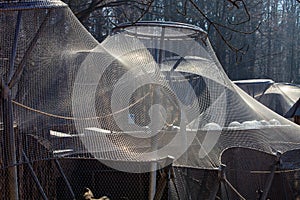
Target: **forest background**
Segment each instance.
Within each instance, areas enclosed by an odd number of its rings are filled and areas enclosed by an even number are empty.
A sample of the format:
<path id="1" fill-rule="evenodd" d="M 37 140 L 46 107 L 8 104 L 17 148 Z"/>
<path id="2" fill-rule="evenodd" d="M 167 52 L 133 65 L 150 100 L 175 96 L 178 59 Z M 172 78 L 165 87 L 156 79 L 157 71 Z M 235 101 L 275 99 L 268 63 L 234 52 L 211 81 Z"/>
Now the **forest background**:
<path id="1" fill-rule="evenodd" d="M 107 35 L 111 34 L 111 30 L 119 24 L 126 22 L 135 23 L 139 21 L 172 21 L 192 24 L 200 27 L 206 31 L 219 60 L 227 74 L 231 80 L 236 80 L 260 78 L 266 78 L 271 79 L 277 82 L 287 82 L 300 84 L 300 0 L 64 0 L 82 23 L 95 38 L 100 42 L 104 40 Z"/>

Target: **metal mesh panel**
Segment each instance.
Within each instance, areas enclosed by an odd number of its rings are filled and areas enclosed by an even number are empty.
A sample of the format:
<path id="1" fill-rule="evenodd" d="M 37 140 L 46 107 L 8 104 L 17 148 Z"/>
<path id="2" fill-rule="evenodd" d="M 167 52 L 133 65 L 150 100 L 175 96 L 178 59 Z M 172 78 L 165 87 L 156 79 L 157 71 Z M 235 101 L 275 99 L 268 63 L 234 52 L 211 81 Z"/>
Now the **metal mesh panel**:
<path id="1" fill-rule="evenodd" d="M 172 198 L 170 199 L 209 199 L 213 192 L 213 189 L 216 183 L 216 180 L 218 180 L 218 171 L 216 170 L 196 169 L 190 168 L 174 167 L 175 177 L 175 184 L 172 189 L 171 192 Z"/>
<path id="2" fill-rule="evenodd" d="M 277 160 L 276 156 L 252 149 L 237 148 L 233 148 L 225 151 L 222 156 L 222 162 L 227 165 L 226 176 L 231 183 L 239 192 L 241 194 L 248 199 L 261 199 L 264 191 L 266 191 L 266 186 L 270 183 L 268 192 L 266 196 L 271 199 L 296 199 L 299 194 L 299 188 L 297 184 L 299 168 L 297 166 L 298 160 L 296 155 L 299 155 L 299 150 L 294 150 L 285 154 L 281 155 L 279 160 Z M 231 199 L 239 198 L 235 193 L 230 192 Z M 272 176 L 272 170 L 274 170 L 274 176 Z"/>
<path id="3" fill-rule="evenodd" d="M 123 172 L 117 171 L 102 164 L 102 163 L 95 159 L 88 160 L 84 159 L 65 159 L 60 161 L 61 165 L 70 183 L 76 197 L 76 199 L 81 199 L 83 196 L 85 187 L 89 188 L 93 193 L 95 197 L 107 196 L 112 199 L 148 199 L 149 173 L 141 174 L 131 174 Z M 60 185 L 58 191 L 59 195 L 58 199 L 65 199 L 66 197 L 65 191 L 67 191 L 66 185 L 60 176 L 59 183 Z"/>
<path id="4" fill-rule="evenodd" d="M 269 110 L 257 102 L 231 83 L 217 59 L 213 51 L 205 32 L 194 26 L 172 23 L 139 23 L 134 26 L 124 25 L 100 44 L 87 32 L 65 5 L 57 1 L 25 1 L 27 2 L 0 3 L 0 39 L 1 47 L 0 56 L 3 132 L 1 136 L 0 187 L 5 188 L 2 194 L 4 199 L 51 199 L 82 198 L 83 188 L 88 186 L 96 197 L 106 195 L 114 199 L 167 199 L 172 197 L 180 199 L 205 199 L 211 196 L 226 196 L 229 184 L 219 183 L 222 177 L 216 167 L 222 164 L 221 155 L 225 150 L 236 146 L 260 151 L 268 155 L 279 151 L 285 153 L 300 147 L 299 127 Z M 171 164 L 176 168 L 172 174 Z"/>
<path id="5" fill-rule="evenodd" d="M 196 167 L 216 167 L 220 165 L 219 156 L 223 150 L 230 147 L 239 146 L 258 149 L 270 153 L 278 151 L 286 151 L 299 145 L 298 137 L 299 127 L 287 120 L 275 114 L 251 98 L 230 82 L 216 59 L 205 33 L 191 27 L 187 28 L 181 25 L 167 24 L 157 25 L 142 23 L 135 26 L 124 26 L 114 35 L 108 38 L 96 49 L 87 56 L 82 66 L 92 72 L 84 75 L 81 71 L 75 90 L 75 101 L 80 109 L 75 110 L 75 114 L 82 117 L 87 117 L 92 113 L 100 117 L 85 123 L 76 123 L 77 128 L 86 134 L 82 142 L 90 152 L 99 152 L 94 154 L 97 158 L 108 159 L 135 160 L 152 160 L 155 154 L 147 153 L 152 151 L 159 152 L 159 157 L 166 157 L 170 155 L 176 157 L 175 164 Z M 157 128 L 159 129 L 153 138 L 150 134 Z M 187 150 L 181 154 L 177 151 L 182 149 L 186 146 Z M 91 97 L 92 101 L 86 102 L 86 96 Z M 160 128 L 150 122 L 159 122 Z M 99 94 L 99 100 L 93 96 Z M 168 151 L 163 150 L 167 145 Z M 96 103 L 94 108 L 94 98 Z M 84 91 L 85 95 L 81 95 Z"/>
<path id="6" fill-rule="evenodd" d="M 296 103 L 299 98 L 300 94 L 300 89 L 299 85 L 286 84 L 280 83 L 275 83 L 267 89 L 263 95 L 257 97 L 257 98 L 261 103 L 270 108 L 270 109 L 283 116 L 287 113 L 292 106 Z"/>
<path id="7" fill-rule="evenodd" d="M 296 103 L 300 96 L 300 86 L 295 84 L 285 83 L 276 83 L 269 79 L 254 79 L 252 80 L 248 80 L 234 81 L 235 85 L 236 84 L 246 92 L 264 105 L 282 116 L 285 116 L 291 107 Z"/>

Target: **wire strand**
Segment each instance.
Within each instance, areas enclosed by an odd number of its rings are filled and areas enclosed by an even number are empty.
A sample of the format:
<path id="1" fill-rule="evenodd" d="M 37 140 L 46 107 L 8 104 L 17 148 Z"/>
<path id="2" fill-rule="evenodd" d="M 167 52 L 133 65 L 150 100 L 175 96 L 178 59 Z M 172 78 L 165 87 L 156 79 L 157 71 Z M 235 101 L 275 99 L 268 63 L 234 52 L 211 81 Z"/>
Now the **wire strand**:
<path id="1" fill-rule="evenodd" d="M 79 118 L 64 116 L 49 113 L 39 110 L 35 109 L 20 103 L 16 101 L 12 100 L 12 103 L 18 106 L 26 109 L 46 116 L 51 117 L 68 120 L 87 120 L 102 119 L 110 117 L 114 115 L 122 112 L 132 107 L 137 104 L 143 100 L 148 96 L 150 95 L 150 92 L 148 93 L 137 101 L 132 104 L 129 105 L 129 106 L 122 109 L 116 112 L 108 114 L 109 115 L 93 117 L 85 118 Z"/>

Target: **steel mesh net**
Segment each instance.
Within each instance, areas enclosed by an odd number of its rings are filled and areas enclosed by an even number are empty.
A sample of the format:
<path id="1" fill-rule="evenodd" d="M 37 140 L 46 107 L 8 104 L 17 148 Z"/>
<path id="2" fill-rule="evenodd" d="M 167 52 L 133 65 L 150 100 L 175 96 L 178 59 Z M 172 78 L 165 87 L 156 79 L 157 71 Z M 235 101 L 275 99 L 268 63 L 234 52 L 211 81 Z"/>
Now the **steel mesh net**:
<path id="1" fill-rule="evenodd" d="M 1 172 L 5 178 L 6 169 L 18 166 L 19 176 L 29 174 L 43 169 L 48 172 L 35 175 L 42 180 L 40 184 L 47 189 L 46 194 L 51 194 L 62 199 L 67 195 L 72 196 L 72 192 L 61 194 L 51 190 L 52 186 L 67 185 L 61 171 L 66 171 L 67 177 L 75 191 L 75 196 L 80 194 L 80 187 L 89 186 L 89 178 L 93 177 L 94 183 L 89 187 L 96 187 L 97 170 L 95 160 L 100 161 L 109 167 L 109 173 L 124 173 L 141 183 L 146 182 L 159 175 L 152 173 L 159 170 L 163 170 L 171 164 L 179 168 L 178 177 L 169 188 L 173 191 L 171 195 L 178 196 L 178 190 L 187 191 L 190 185 L 189 193 L 199 186 L 204 196 L 213 190 L 212 181 L 216 176 L 214 169 L 222 164 L 221 156 L 225 150 L 235 147 L 240 147 L 258 150 L 268 155 L 279 151 L 284 153 L 300 147 L 299 127 L 268 109 L 250 97 L 231 82 L 226 75 L 215 55 L 205 32 L 194 26 L 170 23 L 155 24 L 150 22 L 137 24 L 133 26 L 122 26 L 100 44 L 87 32 L 67 7 L 57 1 L 27 1 L 28 4 L 20 4 L 10 7 L 5 3 L 0 3 L 0 41 L 1 45 L 0 58 L 0 65 L 2 80 L 2 96 L 7 88 L 11 90 L 12 113 L 3 103 L 2 112 L 8 114 L 1 117 L 4 125 L 1 143 Z M 134 194 L 131 199 L 140 199 L 148 195 L 148 190 L 141 193 Z M 81 177 L 85 177 L 85 183 L 79 181 L 71 173 L 70 168 Z M 31 189 L 34 194 L 41 188 L 26 188 L 20 189 L 20 195 Z M 196 173 L 191 176 L 179 167 L 194 169 Z M 14 125 L 13 137 L 9 137 L 8 124 Z M 68 159 L 76 159 L 85 164 L 68 164 Z M 200 187 L 192 178 L 198 177 L 202 180 L 206 179 Z M 19 179 L 18 185 L 25 186 L 28 180 Z M 61 167 L 54 163 L 59 158 L 63 158 Z M 213 170 L 206 176 L 204 170 Z M 32 169 L 26 164 L 34 162 Z M 122 194 L 115 194 L 115 198 L 121 198 Z M 58 176 L 49 177 L 49 172 Z M 98 195 L 103 195 L 98 186 Z M 10 151 L 14 145 L 16 152 Z M 0 187 L 6 187 L 2 181 Z M 103 177 L 108 182 L 110 177 Z M 100 168 L 102 172 L 108 170 Z M 142 174 L 134 176 L 138 172 Z"/>
<path id="2" fill-rule="evenodd" d="M 275 111 L 277 113 L 283 116 L 287 113 L 292 106 L 296 103 L 299 98 L 300 94 L 300 88 L 298 85 L 279 83 L 275 83 L 269 87 L 266 91 L 265 93 L 260 96 L 257 97 L 261 103 L 267 106 L 271 109 Z"/>
<path id="3" fill-rule="evenodd" d="M 156 26 L 141 24 L 133 27 L 126 27 L 107 39 L 97 48 L 92 51 L 82 64 L 83 69 L 89 69 L 89 73 L 79 71 L 78 81 L 73 93 L 76 106 L 75 115 L 87 117 L 93 112 L 96 119 L 85 123 L 76 123 L 76 127 L 84 132 L 83 142 L 90 152 L 96 152 L 95 156 L 103 159 L 140 160 L 150 160 L 172 156 L 176 158 L 175 165 L 209 168 L 219 166 L 220 162 L 219 158 L 223 150 L 235 146 L 252 148 L 271 153 L 278 151 L 285 152 L 298 146 L 299 127 L 269 110 L 251 98 L 233 84 L 227 77 L 216 58 L 205 34 L 196 29 L 189 32 L 183 27 L 178 27 L 168 24 Z M 102 119 L 101 113 L 108 112 L 109 120 Z M 86 102 L 87 95 L 92 102 Z M 101 94 L 98 100 L 96 95 Z M 100 115 L 101 120 L 96 117 Z"/>
<path id="4" fill-rule="evenodd" d="M 161 26 L 145 26 L 127 27 L 105 40 L 102 44 L 98 44 L 82 27 L 67 8 L 42 9 L 23 11 L 17 44 L 17 49 L 13 71 L 6 67 L 1 67 L 4 79 L 11 79 L 16 124 L 23 136 L 38 137 L 48 140 L 49 155 L 37 155 L 39 152 L 28 153 L 36 159 L 44 159 L 53 154 L 68 151 L 75 153 L 92 153 L 96 158 L 128 160 L 151 160 L 165 157 L 169 155 L 180 159 L 176 161 L 178 165 L 188 165 L 196 167 L 214 167 L 220 165 L 218 157 L 223 150 L 232 146 L 242 146 L 260 149 L 270 153 L 274 151 L 286 151 L 298 144 L 298 127 L 270 111 L 250 98 L 231 83 L 216 59 L 205 33 L 200 30 L 171 25 Z M 10 34 L 1 34 L 4 47 L 2 53 L 2 66 L 7 66 L 14 40 L 15 27 L 10 24 L 17 24 L 18 12 L 13 11 L 1 14 L 16 20 L 3 20 L 2 24 Z M 158 145 L 154 152 L 162 155 L 152 154 L 153 146 Z M 187 147 L 187 151 L 180 152 L 175 149 L 183 150 L 182 146 Z M 25 144 L 28 151 L 31 144 Z"/>

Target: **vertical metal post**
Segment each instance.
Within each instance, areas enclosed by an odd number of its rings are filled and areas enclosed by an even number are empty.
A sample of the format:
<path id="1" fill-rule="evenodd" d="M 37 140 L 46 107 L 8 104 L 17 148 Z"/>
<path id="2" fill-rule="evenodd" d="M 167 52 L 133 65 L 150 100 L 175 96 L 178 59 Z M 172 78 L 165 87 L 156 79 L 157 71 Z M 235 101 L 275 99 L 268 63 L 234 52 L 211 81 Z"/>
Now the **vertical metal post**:
<path id="1" fill-rule="evenodd" d="M 173 163 L 175 159 L 173 156 L 168 156 L 166 159 L 167 165 L 168 163 L 167 170 L 168 170 L 167 173 L 167 180 L 168 196 L 168 200 L 171 200 L 171 181 L 174 181 L 173 183 L 174 183 L 175 188 L 176 190 L 176 186 L 174 179 L 175 179 L 174 176 L 175 176 L 174 174 L 173 167 Z M 179 199 L 179 196 L 178 197 Z"/>
<path id="2" fill-rule="evenodd" d="M 281 152 L 276 152 L 276 159 L 274 164 L 273 165 L 271 169 L 271 172 L 268 177 L 267 180 L 266 184 L 263 190 L 262 196 L 261 196 L 260 200 L 266 200 L 270 189 L 273 182 L 274 177 L 275 173 L 275 172 L 281 161 Z"/>
<path id="3" fill-rule="evenodd" d="M 36 183 L 41 195 L 44 200 L 48 200 L 48 199 L 39 180 L 29 160 L 24 151 L 22 151 L 22 154 L 25 160 L 26 163 L 27 161 L 27 164 L 35 182 Z"/>
<path id="4" fill-rule="evenodd" d="M 149 196 L 149 200 L 153 200 L 155 196 L 156 190 L 157 163 L 152 161 L 151 166 L 150 179 Z M 165 27 L 162 27 L 162 31 L 160 39 L 160 44 L 159 48 L 158 56 L 156 56 L 156 61 L 159 65 L 162 63 L 164 42 L 165 34 Z M 158 148 L 158 138 L 156 133 L 159 131 L 154 128 L 151 128 L 152 133 L 150 134 L 154 135 L 151 140 L 152 151 L 156 151 Z M 161 119 L 158 117 L 160 114 L 160 110 L 156 109 L 159 107 L 155 107 L 152 114 L 151 119 L 151 120 L 155 120 L 154 121 L 150 123 L 154 123 L 154 127 L 161 122 L 157 121 L 155 121 Z M 159 88 L 157 88 L 153 87 L 153 104 L 159 104 L 160 102 L 160 93 Z"/>
<path id="5" fill-rule="evenodd" d="M 14 42 L 12 48 L 10 59 L 9 61 L 10 61 L 9 71 L 8 82 L 12 79 L 14 72 L 15 59 L 16 57 L 17 52 L 18 40 L 20 30 L 21 22 L 22 11 L 18 11 L 17 20 L 15 29 L 14 38 Z"/>
<path id="6" fill-rule="evenodd" d="M 151 149 L 152 151 L 156 151 L 158 148 L 158 138 L 156 132 L 159 130 L 156 130 L 155 126 L 160 122 L 156 121 L 159 119 L 158 114 L 159 116 L 159 112 L 158 107 L 155 107 L 151 115 L 151 123 L 155 124 L 154 125 L 154 126 L 150 128 L 151 134 L 152 135 L 151 142 Z M 150 180 L 149 195 L 149 200 L 153 200 L 155 196 L 156 192 L 156 188 L 157 170 L 157 163 L 156 161 L 152 161 L 151 164 Z M 154 104 L 158 104 L 159 100 L 158 89 L 154 87 L 153 90 L 153 102 Z"/>
<path id="7" fill-rule="evenodd" d="M 13 108 L 12 103 L 11 90 L 2 78 L 1 83 L 1 87 L 2 109 L 2 114 L 4 130 L 3 140 L 4 144 L 4 162 L 5 166 L 8 166 L 7 175 L 7 183 L 9 190 L 9 199 L 19 200 L 18 177 L 18 173 L 16 163 L 17 165 L 16 150 L 16 144 L 13 121 Z M 18 11 L 15 30 L 14 37 L 14 42 L 12 47 L 11 52 L 9 67 L 8 82 L 12 79 L 14 72 L 14 67 L 17 50 L 18 38 L 20 30 L 22 12 Z"/>
<path id="8" fill-rule="evenodd" d="M 214 186 L 212 190 L 211 189 L 211 193 L 209 199 L 211 200 L 215 200 L 218 192 L 221 185 L 221 183 L 225 178 L 226 174 L 225 176 L 225 171 L 226 165 L 222 164 L 221 164 L 218 169 L 218 176 Z"/>
<path id="9" fill-rule="evenodd" d="M 63 170 L 58 160 L 56 159 L 55 158 L 55 162 L 57 166 L 57 167 L 63 178 L 71 194 L 73 199 L 75 200 L 76 198 L 73 190 L 70 183 L 67 178 L 63 171 Z"/>
<path id="10" fill-rule="evenodd" d="M 7 177 L 9 192 L 9 199 L 16 200 L 20 199 L 19 198 L 18 183 L 18 176 L 16 164 L 16 154 L 15 137 L 13 123 L 13 111 L 12 106 L 11 91 L 8 87 L 8 86 L 4 84 L 2 79 L 2 86 L 1 90 L 2 100 L 2 112 L 4 131 L 3 137 L 4 147 L 4 156 L 3 154 L 4 160 L 4 165 L 8 167 L 7 174 L 8 172 Z"/>

